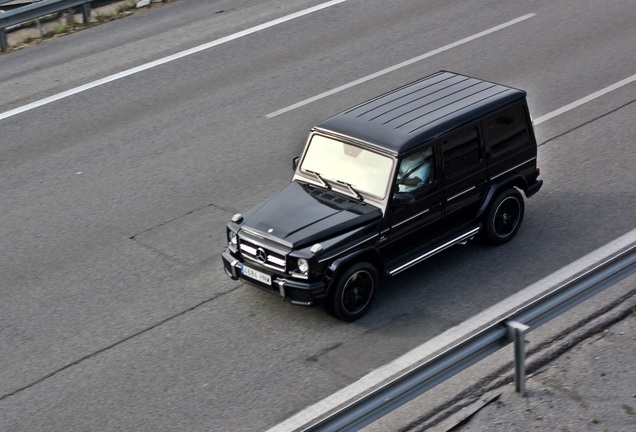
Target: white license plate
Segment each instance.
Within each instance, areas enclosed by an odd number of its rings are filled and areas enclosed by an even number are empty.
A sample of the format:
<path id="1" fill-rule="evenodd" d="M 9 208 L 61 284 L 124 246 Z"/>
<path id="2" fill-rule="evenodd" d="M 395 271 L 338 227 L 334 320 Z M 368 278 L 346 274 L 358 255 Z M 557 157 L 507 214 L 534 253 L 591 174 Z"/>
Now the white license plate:
<path id="1" fill-rule="evenodd" d="M 242 274 L 248 277 L 268 285 L 271 285 L 271 276 L 259 271 L 243 265 L 241 270 Z"/>

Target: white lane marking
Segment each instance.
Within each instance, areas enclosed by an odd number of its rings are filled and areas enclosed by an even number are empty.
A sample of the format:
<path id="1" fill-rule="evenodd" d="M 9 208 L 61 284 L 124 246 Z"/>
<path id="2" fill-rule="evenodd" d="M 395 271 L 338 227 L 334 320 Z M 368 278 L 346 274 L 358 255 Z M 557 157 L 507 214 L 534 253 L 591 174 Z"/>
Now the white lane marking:
<path id="1" fill-rule="evenodd" d="M 589 95 L 542 116 L 534 120 L 533 124 L 537 125 L 586 103 L 628 84 L 636 80 L 636 74 Z"/>
<path id="2" fill-rule="evenodd" d="M 118 73 L 109 76 L 92 82 L 34 102 L 0 114 L 0 120 L 2 120 L 68 97 L 111 82 L 182 58 L 211 48 L 283 23 L 343 2 L 347 0 L 331 0 L 313 7 L 302 10 L 253 27 L 192 48 Z"/>
<path id="3" fill-rule="evenodd" d="M 289 106 L 266 115 L 267 118 L 272 118 L 295 109 L 332 95 L 360 84 L 410 65 L 443 52 L 467 43 L 523 21 L 535 16 L 537 14 L 531 13 L 473 35 L 408 60 L 346 84 Z"/>
<path id="4" fill-rule="evenodd" d="M 561 285 L 630 246 L 636 242 L 636 228 L 620 237 L 612 241 L 511 296 L 424 343 L 402 356 L 369 373 L 364 377 L 311 406 L 306 408 L 284 421 L 267 430 L 267 432 L 284 432 L 301 430 L 311 422 L 354 401 L 361 395 L 371 389 L 398 377 L 430 358 L 489 325 L 507 315 L 521 306 Z"/>

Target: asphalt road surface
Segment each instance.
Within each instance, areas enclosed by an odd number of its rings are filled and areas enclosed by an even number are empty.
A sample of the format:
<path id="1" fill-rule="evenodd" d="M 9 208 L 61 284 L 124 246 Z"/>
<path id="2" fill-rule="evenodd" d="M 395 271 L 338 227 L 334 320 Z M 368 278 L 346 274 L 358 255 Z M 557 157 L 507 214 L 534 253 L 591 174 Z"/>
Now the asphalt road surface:
<path id="1" fill-rule="evenodd" d="M 537 1 L 345 0 L 308 13 L 291 15 L 326 2 L 302 0 L 190 0 L 177 2 L 0 57 L 0 431 L 136 430 L 141 431 L 264 431 L 434 336 L 635 227 L 636 137 L 636 10 L 631 0 L 600 2 Z M 227 279 L 219 257 L 225 243 L 224 221 L 275 193 L 292 178 L 291 159 L 300 153 L 309 127 L 336 112 L 443 68 L 526 89 L 536 128 L 544 188 L 526 203 L 526 219 L 515 241 L 496 249 L 476 242 L 449 250 L 387 282 L 371 313 L 351 325 L 338 322 L 319 308 L 294 307 L 271 295 Z M 559 109 L 601 91 L 596 97 L 569 110 Z"/>

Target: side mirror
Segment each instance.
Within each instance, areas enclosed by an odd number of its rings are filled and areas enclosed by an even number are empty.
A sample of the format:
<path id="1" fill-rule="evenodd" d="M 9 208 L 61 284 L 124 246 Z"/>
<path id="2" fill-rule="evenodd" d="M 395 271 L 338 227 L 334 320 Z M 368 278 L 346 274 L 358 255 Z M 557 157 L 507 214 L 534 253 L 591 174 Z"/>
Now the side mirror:
<path id="1" fill-rule="evenodd" d="M 293 158 L 292 163 L 293 169 L 295 172 L 297 168 L 299 163 L 299 156 L 297 156 Z"/>
<path id="2" fill-rule="evenodd" d="M 399 207 L 406 207 L 414 204 L 415 202 L 415 196 L 409 193 L 397 193 L 393 195 L 392 202 L 393 205 Z"/>

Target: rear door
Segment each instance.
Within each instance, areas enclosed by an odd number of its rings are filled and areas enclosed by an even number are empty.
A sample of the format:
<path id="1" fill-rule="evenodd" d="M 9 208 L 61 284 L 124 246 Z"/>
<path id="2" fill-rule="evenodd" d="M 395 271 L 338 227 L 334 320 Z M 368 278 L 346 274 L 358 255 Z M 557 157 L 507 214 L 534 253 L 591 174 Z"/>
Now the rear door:
<path id="1" fill-rule="evenodd" d="M 444 190 L 443 198 L 444 226 L 449 229 L 472 220 L 475 216 L 481 203 L 486 188 L 487 172 L 482 141 L 478 124 L 471 124 L 445 136 L 440 139 L 440 147 L 442 155 L 443 186 Z"/>

